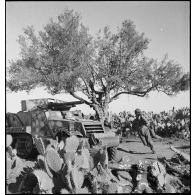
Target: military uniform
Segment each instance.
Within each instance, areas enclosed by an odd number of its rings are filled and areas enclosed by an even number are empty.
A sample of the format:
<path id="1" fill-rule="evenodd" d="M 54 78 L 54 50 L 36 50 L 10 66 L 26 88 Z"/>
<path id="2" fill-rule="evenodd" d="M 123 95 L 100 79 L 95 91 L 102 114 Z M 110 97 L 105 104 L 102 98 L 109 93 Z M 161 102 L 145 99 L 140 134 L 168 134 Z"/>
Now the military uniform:
<path id="1" fill-rule="evenodd" d="M 154 148 L 153 142 L 151 138 L 149 128 L 147 127 L 149 124 L 147 120 L 144 116 L 140 115 L 134 120 L 134 125 L 135 123 L 137 130 L 138 128 L 138 133 L 140 138 L 142 142 L 145 146 L 149 146 L 150 148 L 153 152 L 154 153 L 155 153 Z M 138 111 L 141 115 L 141 111 L 137 109 L 136 108 L 135 114 Z"/>

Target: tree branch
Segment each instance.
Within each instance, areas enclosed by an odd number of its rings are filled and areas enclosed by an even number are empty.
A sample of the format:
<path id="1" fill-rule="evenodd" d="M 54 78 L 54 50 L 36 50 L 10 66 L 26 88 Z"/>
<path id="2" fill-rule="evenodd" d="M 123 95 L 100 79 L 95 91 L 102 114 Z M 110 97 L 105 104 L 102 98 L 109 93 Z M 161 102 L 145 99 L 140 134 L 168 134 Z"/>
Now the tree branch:
<path id="1" fill-rule="evenodd" d="M 116 89 L 117 83 L 115 82 L 113 82 L 110 88 L 110 91 L 114 89 L 115 87 Z"/>
<path id="2" fill-rule="evenodd" d="M 111 102 L 117 97 L 120 95 L 124 94 L 135 95 L 141 97 L 143 97 L 154 88 L 156 87 L 154 86 L 153 86 L 149 88 L 145 91 L 123 91 L 116 94 L 111 98 L 110 99 L 109 103 L 110 102 Z"/>
<path id="3" fill-rule="evenodd" d="M 86 87 L 86 90 L 89 97 L 91 97 L 91 96 L 90 92 L 89 87 L 86 82 L 83 78 L 81 78 L 83 81 Z"/>
<path id="4" fill-rule="evenodd" d="M 129 91 L 130 92 L 126 91 L 122 91 L 124 92 L 120 92 L 115 95 L 111 98 L 110 99 L 110 103 L 112 101 L 120 95 L 125 94 L 134 95 L 142 97 L 144 97 L 144 96 L 141 92 L 137 92 Z"/>
<path id="5" fill-rule="evenodd" d="M 106 87 L 103 82 L 102 78 L 100 78 L 101 85 L 102 85 L 104 93 L 106 91 Z"/>
<path id="6" fill-rule="evenodd" d="M 157 87 L 156 86 L 156 90 L 159 92 L 165 93 L 166 95 L 170 96 L 174 95 L 174 92 L 169 92 L 165 90 L 161 89 Z"/>
<path id="7" fill-rule="evenodd" d="M 96 90 L 95 91 L 94 84 L 90 79 L 89 84 L 89 86 L 93 93 L 94 92 L 96 94 L 100 95 L 104 93 L 105 92 L 101 92 Z"/>
<path id="8" fill-rule="evenodd" d="M 95 84 L 95 79 L 94 72 L 95 72 L 92 66 L 91 67 L 88 63 L 86 64 L 87 66 L 90 70 L 91 76 L 92 74 L 93 81 Z"/>
<path id="9" fill-rule="evenodd" d="M 69 92 L 70 94 L 71 95 L 75 98 L 88 105 L 89 105 L 93 104 L 87 101 L 75 94 L 75 92 Z"/>

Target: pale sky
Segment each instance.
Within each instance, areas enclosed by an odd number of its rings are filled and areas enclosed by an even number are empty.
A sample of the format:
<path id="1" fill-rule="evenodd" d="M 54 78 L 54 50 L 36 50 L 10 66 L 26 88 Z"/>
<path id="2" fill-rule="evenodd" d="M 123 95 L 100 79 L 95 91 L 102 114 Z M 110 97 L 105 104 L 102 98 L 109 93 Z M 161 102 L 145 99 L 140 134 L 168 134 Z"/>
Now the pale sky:
<path id="1" fill-rule="evenodd" d="M 98 32 L 99 29 L 107 25 L 114 31 L 116 30 L 117 26 L 121 26 L 122 21 L 126 19 L 130 19 L 135 23 L 137 31 L 141 33 L 144 32 L 146 37 L 147 37 L 151 40 L 149 47 L 145 53 L 146 56 L 161 59 L 166 52 L 170 58 L 180 63 L 183 68 L 184 72 L 189 71 L 190 64 L 189 63 L 189 2 L 180 1 L 176 2 L 171 1 L 169 2 L 163 1 L 165 2 L 133 2 L 129 1 L 123 2 L 113 2 L 6 2 L 6 61 L 8 66 L 8 60 L 18 58 L 19 48 L 17 41 L 18 35 L 22 34 L 22 28 L 28 25 L 33 25 L 36 30 L 41 30 L 43 26 L 47 23 L 50 17 L 55 17 L 59 14 L 66 8 L 73 9 L 81 14 L 82 18 L 82 23 L 89 27 L 89 32 L 93 35 Z M 170 97 L 161 93 L 151 93 L 149 98 L 141 98 L 134 96 L 123 95 L 117 100 L 110 104 L 110 110 L 117 113 L 124 110 L 131 111 L 138 107 L 144 110 L 158 112 L 170 109 L 174 106 L 177 108 L 190 105 L 189 97 L 189 91 L 180 94 L 175 97 Z M 16 112 L 20 110 L 20 100 L 25 99 L 51 97 L 68 101 L 74 100 L 68 95 L 61 95 L 51 96 L 41 89 L 36 89 L 29 94 L 22 92 L 7 94 L 6 96 L 8 112 Z M 92 112 L 87 106 L 82 106 L 83 113 Z"/>

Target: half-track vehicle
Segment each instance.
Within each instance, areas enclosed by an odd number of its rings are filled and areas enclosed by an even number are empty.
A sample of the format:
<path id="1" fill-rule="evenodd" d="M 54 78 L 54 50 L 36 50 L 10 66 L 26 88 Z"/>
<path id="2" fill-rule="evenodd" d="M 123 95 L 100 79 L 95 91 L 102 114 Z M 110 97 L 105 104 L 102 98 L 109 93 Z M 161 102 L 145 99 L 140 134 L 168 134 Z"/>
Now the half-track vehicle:
<path id="1" fill-rule="evenodd" d="M 12 136 L 13 140 L 12 147 L 16 149 L 18 155 L 24 158 L 30 156 L 32 152 L 36 147 L 34 137 L 41 137 L 50 140 L 59 140 L 62 134 L 69 136 L 74 135 L 80 138 L 88 141 L 91 137 L 101 141 L 102 145 L 107 146 L 108 150 L 110 150 L 112 154 L 116 152 L 116 148 L 119 144 L 119 137 L 115 136 L 114 132 L 106 132 L 103 124 L 99 121 L 91 120 L 87 120 L 82 117 L 82 113 L 79 111 L 70 111 L 71 108 L 83 103 L 79 101 L 66 102 L 54 99 L 46 98 L 44 99 L 40 99 L 22 100 L 21 105 L 22 109 L 17 113 L 6 113 L 6 133 Z"/>

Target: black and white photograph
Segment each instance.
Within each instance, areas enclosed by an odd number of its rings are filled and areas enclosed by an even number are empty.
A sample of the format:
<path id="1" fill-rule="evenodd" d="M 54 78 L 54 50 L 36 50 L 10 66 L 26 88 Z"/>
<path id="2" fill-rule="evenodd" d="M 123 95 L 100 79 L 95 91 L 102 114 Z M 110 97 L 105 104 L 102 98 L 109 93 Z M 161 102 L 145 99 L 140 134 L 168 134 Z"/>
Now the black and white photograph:
<path id="1" fill-rule="evenodd" d="M 5 1 L 5 134 L 5 194 L 62 194 L 159 193 L 191 193 L 191 1 L 20 1 Z"/>

